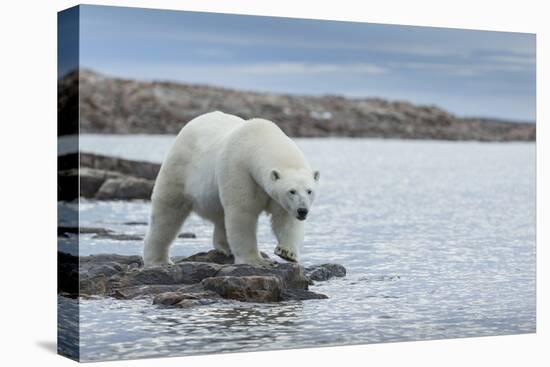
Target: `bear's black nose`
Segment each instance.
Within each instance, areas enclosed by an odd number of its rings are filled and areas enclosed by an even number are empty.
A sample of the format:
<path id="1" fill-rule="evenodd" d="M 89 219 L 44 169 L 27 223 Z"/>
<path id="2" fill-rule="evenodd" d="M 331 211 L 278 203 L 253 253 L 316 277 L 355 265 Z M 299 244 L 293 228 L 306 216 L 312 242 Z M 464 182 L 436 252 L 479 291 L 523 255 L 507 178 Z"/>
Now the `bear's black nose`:
<path id="1" fill-rule="evenodd" d="M 305 208 L 298 208 L 297 211 L 299 217 L 301 218 L 305 218 L 307 216 L 308 212 L 309 211 Z"/>

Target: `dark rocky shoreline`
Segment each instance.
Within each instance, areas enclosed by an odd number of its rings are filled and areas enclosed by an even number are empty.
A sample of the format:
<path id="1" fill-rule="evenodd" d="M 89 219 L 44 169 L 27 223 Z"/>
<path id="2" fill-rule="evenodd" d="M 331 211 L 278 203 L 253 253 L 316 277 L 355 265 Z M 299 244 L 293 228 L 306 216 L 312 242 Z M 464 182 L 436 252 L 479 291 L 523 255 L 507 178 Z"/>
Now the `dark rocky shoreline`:
<path id="1" fill-rule="evenodd" d="M 86 298 L 110 297 L 127 300 L 142 298 L 152 298 L 153 304 L 166 307 L 186 308 L 230 300 L 236 301 L 265 303 L 317 299 L 324 299 L 328 296 L 309 290 L 309 286 L 320 281 L 326 281 L 334 277 L 342 277 L 346 275 L 346 269 L 340 264 L 326 264 L 305 268 L 299 264 L 289 263 L 277 263 L 273 266 L 234 265 L 233 259 L 214 250 L 185 257 L 173 258 L 174 265 L 144 268 L 141 256 L 127 256 L 112 254 L 104 254 L 88 256 L 78 258 L 58 251 L 58 274 L 60 295 L 72 298 L 80 297 Z"/>
<path id="2" fill-rule="evenodd" d="M 66 188 L 80 187 L 80 197 L 99 200 L 131 200 L 136 199 L 149 200 L 151 195 L 155 179 L 161 165 L 149 162 L 131 160 L 88 153 L 72 153 L 58 157 L 58 177 L 59 199 L 65 201 L 77 199 L 79 193 L 74 190 L 62 190 Z M 79 165 L 80 169 L 72 168 Z M 79 185 L 74 184 L 78 181 Z"/>
<path id="3" fill-rule="evenodd" d="M 403 101 L 390 101 L 378 98 L 348 98 L 340 96 L 308 96 L 240 91 L 217 87 L 166 82 L 147 82 L 109 77 L 90 70 L 68 73 L 58 81 L 59 99 L 58 110 L 61 129 L 60 136 L 75 130 L 74 111 L 78 109 L 80 120 L 79 133 L 126 134 L 176 134 L 188 121 L 201 114 L 217 110 L 237 115 L 245 119 L 260 117 L 271 120 L 280 126 L 287 135 L 294 137 L 369 137 L 382 138 L 495 141 L 535 141 L 536 124 L 484 118 L 461 118 L 433 105 L 428 106 L 416 105 Z"/>

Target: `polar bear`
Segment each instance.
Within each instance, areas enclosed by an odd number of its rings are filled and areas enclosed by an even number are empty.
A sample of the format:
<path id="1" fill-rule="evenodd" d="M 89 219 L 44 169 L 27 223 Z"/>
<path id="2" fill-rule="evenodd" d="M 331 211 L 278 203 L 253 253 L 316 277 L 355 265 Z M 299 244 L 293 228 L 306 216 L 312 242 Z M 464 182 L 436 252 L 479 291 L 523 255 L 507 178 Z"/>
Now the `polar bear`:
<path id="1" fill-rule="evenodd" d="M 271 265 L 272 261 L 264 259 L 258 251 L 256 233 L 259 214 L 265 212 L 271 216 L 272 229 L 278 242 L 274 253 L 287 261 L 298 262 L 304 235 L 304 222 L 316 197 L 320 173 L 311 168 L 303 154 L 294 142 L 273 122 L 257 118 L 246 121 L 236 116 L 216 111 L 196 117 L 182 128 L 161 167 L 153 189 L 150 221 L 144 243 L 143 258 L 146 266 L 170 264 L 169 248 L 188 215 L 193 212 L 214 224 L 213 239 L 214 248 L 228 255 L 233 254 L 236 264 Z"/>

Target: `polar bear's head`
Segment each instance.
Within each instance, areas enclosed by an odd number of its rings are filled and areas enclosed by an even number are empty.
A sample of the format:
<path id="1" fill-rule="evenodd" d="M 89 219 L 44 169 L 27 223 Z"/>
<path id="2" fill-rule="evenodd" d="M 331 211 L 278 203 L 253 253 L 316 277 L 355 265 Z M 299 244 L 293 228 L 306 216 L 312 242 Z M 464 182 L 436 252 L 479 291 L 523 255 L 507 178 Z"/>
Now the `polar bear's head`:
<path id="1" fill-rule="evenodd" d="M 305 220 L 317 194 L 318 186 L 320 175 L 319 171 L 312 171 L 308 169 L 285 169 L 287 170 L 272 169 L 270 172 L 271 185 L 270 196 L 276 201 L 291 215 L 299 220 Z"/>

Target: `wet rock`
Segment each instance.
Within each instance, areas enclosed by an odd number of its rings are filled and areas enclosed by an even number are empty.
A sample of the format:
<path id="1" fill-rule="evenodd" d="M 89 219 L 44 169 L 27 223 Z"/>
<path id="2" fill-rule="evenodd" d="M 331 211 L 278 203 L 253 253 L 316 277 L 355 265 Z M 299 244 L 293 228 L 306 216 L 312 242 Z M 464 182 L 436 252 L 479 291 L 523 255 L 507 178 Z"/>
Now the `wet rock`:
<path id="1" fill-rule="evenodd" d="M 92 237 L 94 239 L 107 239 L 119 241 L 138 241 L 143 239 L 143 237 L 138 235 L 127 234 L 107 233 L 100 233 L 102 234 L 97 234 Z"/>
<path id="2" fill-rule="evenodd" d="M 98 276 L 104 276 L 109 277 L 120 272 L 128 269 L 127 265 L 120 264 L 116 262 L 105 262 L 107 263 L 92 264 L 86 268 L 86 274 L 82 275 L 86 277 L 91 278 Z"/>
<path id="3" fill-rule="evenodd" d="M 220 269 L 220 265 L 211 263 L 189 262 L 184 262 L 179 264 L 135 269 L 122 273 L 117 280 L 119 287 L 126 287 L 140 285 L 150 285 L 159 284 L 163 285 L 180 284 L 191 284 L 200 282 L 204 278 L 215 276 Z"/>
<path id="4" fill-rule="evenodd" d="M 106 295 L 113 290 L 113 279 L 122 273 L 131 269 L 138 268 L 144 264 L 140 256 L 128 256 L 113 254 L 102 254 L 100 255 L 93 255 L 84 257 L 80 257 L 78 262 L 79 274 L 80 294 L 93 295 Z"/>
<path id="5" fill-rule="evenodd" d="M 111 291 L 111 287 L 110 282 L 108 277 L 104 275 L 97 275 L 93 277 L 80 277 L 79 282 L 79 297 L 84 295 L 88 296 L 93 295 L 97 295 L 106 296 Z"/>
<path id="6" fill-rule="evenodd" d="M 58 226 L 58 236 L 64 235 L 67 234 L 105 234 L 112 233 L 111 231 L 103 228 L 95 227 L 74 227 L 62 226 Z"/>
<path id="7" fill-rule="evenodd" d="M 205 262 L 221 264 L 234 264 L 234 257 L 231 255 L 227 255 L 219 251 L 215 250 L 211 250 L 207 252 L 202 252 L 186 257 L 178 256 L 171 259 L 176 263 L 184 261 L 190 261 Z M 265 252 L 260 252 L 263 258 L 269 259 L 269 256 Z"/>
<path id="8" fill-rule="evenodd" d="M 281 301 L 299 301 L 315 299 L 328 299 L 328 296 L 318 293 L 313 292 L 309 290 L 301 289 L 283 289 L 281 295 Z"/>
<path id="9" fill-rule="evenodd" d="M 332 264 L 328 263 L 326 264 L 311 266 L 305 269 L 305 275 L 310 279 L 314 281 L 326 281 L 334 277 L 344 277 L 346 274 L 346 268 L 339 264 Z"/>
<path id="10" fill-rule="evenodd" d="M 196 254 L 192 255 L 188 257 L 174 257 L 173 260 L 176 263 L 192 261 L 193 262 L 203 262 L 221 264 L 234 264 L 234 257 L 230 255 L 230 256 L 226 255 L 219 251 L 215 250 L 211 250 L 207 252 L 200 252 Z"/>
<path id="11" fill-rule="evenodd" d="M 176 304 L 180 302 L 185 299 L 189 299 L 187 294 L 178 292 L 167 292 L 156 296 L 153 301 L 153 304 L 168 306 L 171 306 Z"/>
<path id="12" fill-rule="evenodd" d="M 112 263 L 114 262 L 119 264 L 130 265 L 135 264 L 143 267 L 143 261 L 141 256 L 135 255 L 130 255 L 108 254 L 98 254 L 82 257 L 80 257 L 80 262 L 81 266 L 88 264 L 89 265 L 99 264 L 106 263 Z"/>
<path id="13" fill-rule="evenodd" d="M 280 278 L 285 288 L 302 289 L 308 289 L 309 281 L 304 274 L 303 269 L 300 265 L 293 263 L 278 263 L 274 266 L 265 267 L 263 266 L 256 266 L 245 264 L 231 265 L 227 265 L 221 268 L 217 275 L 218 276 L 224 276 L 241 277 L 257 275 L 258 276 L 275 276 Z"/>
<path id="14" fill-rule="evenodd" d="M 379 276 L 372 276 L 362 277 L 357 280 L 361 281 L 373 282 L 380 281 L 397 281 L 401 279 L 402 278 L 398 275 L 383 275 Z"/>
<path id="15" fill-rule="evenodd" d="M 124 177 L 124 176 L 116 172 L 112 172 L 103 170 L 89 168 L 85 167 L 81 167 L 79 171 L 80 175 L 80 196 L 89 198 L 94 197 L 106 180 L 113 179 L 120 179 Z"/>
<path id="16" fill-rule="evenodd" d="M 92 169 L 118 173 L 119 175 L 136 177 L 154 181 L 160 169 L 160 164 L 156 163 L 141 161 L 137 161 L 91 153 L 81 152 L 79 157 L 80 159 L 80 166 Z"/>
<path id="17" fill-rule="evenodd" d="M 155 295 L 172 292 L 176 291 L 181 285 L 176 284 L 174 285 L 144 285 L 121 288 L 118 288 L 110 291 L 108 295 L 118 299 L 123 299 L 127 300 L 139 298 L 148 298 Z"/>
<path id="18" fill-rule="evenodd" d="M 310 279 L 306 275 L 302 266 L 292 263 L 278 263 L 273 266 L 255 266 L 243 264 L 232 264 L 234 258 L 213 250 L 178 259 L 174 257 L 175 265 L 170 265 L 144 268 L 142 258 L 138 256 L 128 256 L 113 254 L 106 254 L 78 257 L 58 252 L 59 293 L 72 297 L 112 297 L 121 299 L 149 298 L 154 297 L 154 302 L 165 307 L 176 307 L 183 308 L 206 304 L 226 299 L 247 302 L 272 302 L 315 299 L 322 299 L 327 297 L 309 290 Z M 308 274 L 322 274 L 314 277 L 318 281 L 345 274 L 345 269 L 337 264 L 325 264 L 307 269 Z"/>
<path id="19" fill-rule="evenodd" d="M 185 232 L 178 234 L 177 238 L 194 238 L 192 239 L 196 238 L 196 235 L 194 233 L 188 232 Z"/>
<path id="20" fill-rule="evenodd" d="M 168 292 L 160 294 L 154 297 L 153 304 L 157 305 L 161 305 L 169 307 L 187 308 L 192 306 L 210 304 L 216 302 L 220 297 L 216 292 L 210 291 L 206 291 L 191 293 L 187 293 L 179 291 L 175 291 L 173 292 Z"/>
<path id="21" fill-rule="evenodd" d="M 79 192 L 66 192 L 59 200 L 72 200 L 81 197 L 102 200 L 129 200 L 134 199 L 149 200 L 154 182 L 160 168 L 160 164 L 140 161 L 136 161 L 113 157 L 81 152 L 80 155 L 74 153 L 58 156 L 58 180 L 61 187 L 65 185 L 75 185 L 75 179 L 79 184 Z M 80 169 L 74 169 L 76 165 Z"/>
<path id="22" fill-rule="evenodd" d="M 138 235 L 132 234 L 126 234 L 116 233 L 110 230 L 102 228 L 84 227 L 58 227 L 58 236 L 66 237 L 70 234 L 76 235 L 81 234 L 95 234 L 92 238 L 97 239 L 108 239 L 122 241 L 142 240 L 144 238 Z"/>
<path id="23" fill-rule="evenodd" d="M 80 169 L 76 169 L 62 170 L 58 172 L 58 180 L 60 181 L 60 185 L 71 180 L 78 180 L 79 184 L 79 192 L 81 197 L 90 198 L 94 198 L 107 180 L 123 180 L 126 176 L 116 172 L 109 171 L 85 167 L 80 167 Z M 69 199 L 74 199 L 74 197 L 70 197 Z"/>
<path id="24" fill-rule="evenodd" d="M 101 200 L 121 200 L 144 199 L 150 199 L 153 187 L 153 182 L 145 179 L 128 176 L 127 177 L 107 179 L 101 186 L 95 195 L 94 198 Z"/>
<path id="25" fill-rule="evenodd" d="M 215 292 L 224 298 L 247 302 L 258 302 L 262 303 L 271 302 L 276 302 L 281 301 L 282 283 L 279 277 L 273 276 L 256 276 L 218 276 L 204 279 L 201 283 L 204 288 Z"/>

